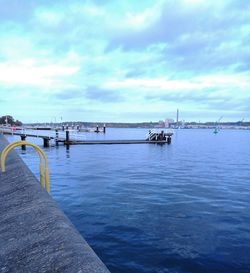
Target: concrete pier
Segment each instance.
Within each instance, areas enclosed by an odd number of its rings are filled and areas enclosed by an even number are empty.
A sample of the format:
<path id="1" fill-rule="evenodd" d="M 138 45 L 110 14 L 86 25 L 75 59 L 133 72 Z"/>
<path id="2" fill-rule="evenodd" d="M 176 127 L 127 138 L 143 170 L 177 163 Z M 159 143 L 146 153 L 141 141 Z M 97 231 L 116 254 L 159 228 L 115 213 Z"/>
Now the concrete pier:
<path id="1" fill-rule="evenodd" d="M 13 151 L 7 156 L 6 165 L 6 173 L 0 173 L 0 272 L 3 273 L 46 273 L 51 273 L 55 272 L 66 273 L 108 273 L 109 271 L 63 213 L 57 206 L 50 196 L 40 185 L 38 181 L 15 151 Z M 0 134 L 0 153 L 8 143 L 4 137 Z"/>

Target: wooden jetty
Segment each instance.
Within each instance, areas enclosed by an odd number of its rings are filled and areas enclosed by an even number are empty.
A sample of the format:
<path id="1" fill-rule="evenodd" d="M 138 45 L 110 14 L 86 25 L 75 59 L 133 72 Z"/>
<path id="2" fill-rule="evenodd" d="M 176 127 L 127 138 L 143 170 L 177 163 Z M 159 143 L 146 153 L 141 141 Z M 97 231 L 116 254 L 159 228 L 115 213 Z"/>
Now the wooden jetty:
<path id="1" fill-rule="evenodd" d="M 3 134 L 11 135 L 15 135 L 20 136 L 22 141 L 25 141 L 27 137 L 32 137 L 39 138 L 43 139 L 43 143 L 44 147 L 49 147 L 49 141 L 53 139 L 55 139 L 55 137 L 42 135 L 27 133 L 16 132 L 4 130 L 1 130 L 0 132 Z"/>
<path id="2" fill-rule="evenodd" d="M 31 137 L 44 139 L 43 140 L 43 146 L 45 147 L 49 147 L 49 144 L 50 140 L 54 140 L 57 146 L 61 143 L 68 146 L 71 145 L 92 145 L 105 144 L 109 145 L 114 144 L 170 144 L 173 133 L 166 133 L 163 131 L 159 132 L 161 133 L 156 132 L 152 132 L 150 131 L 148 136 L 146 139 L 114 140 L 76 140 L 70 139 L 70 131 L 68 130 L 65 131 L 65 138 L 59 137 L 59 134 L 57 129 L 54 137 L 52 136 L 41 135 L 29 133 L 19 132 L 15 132 L 13 131 L 0 129 L 0 133 L 4 134 L 20 136 L 21 140 L 25 141 L 27 137 Z M 21 147 L 24 151 L 27 148 L 24 146 Z"/>
<path id="3" fill-rule="evenodd" d="M 149 144 L 147 143 L 156 144 L 167 144 L 165 143 L 171 144 L 164 140 L 160 141 L 152 140 L 153 141 L 145 140 L 85 140 L 83 141 L 79 140 L 75 140 L 73 141 L 69 140 L 69 141 L 64 143 L 64 144 L 69 145 L 78 145 L 76 144 L 89 145 L 106 144 Z M 60 141 L 58 142 L 63 142 L 61 141 Z"/>
<path id="4" fill-rule="evenodd" d="M 147 143 L 156 144 L 170 144 L 173 133 L 164 133 L 166 132 L 162 131 L 159 133 L 153 131 L 153 132 L 150 131 L 148 137 L 144 140 L 138 140 L 134 139 L 130 140 L 70 140 L 69 138 L 69 134 L 66 133 L 66 139 L 64 140 L 56 140 L 59 142 L 64 142 L 64 144 L 69 145 L 74 145 L 78 144 L 87 145 L 108 144 L 149 144 Z"/>

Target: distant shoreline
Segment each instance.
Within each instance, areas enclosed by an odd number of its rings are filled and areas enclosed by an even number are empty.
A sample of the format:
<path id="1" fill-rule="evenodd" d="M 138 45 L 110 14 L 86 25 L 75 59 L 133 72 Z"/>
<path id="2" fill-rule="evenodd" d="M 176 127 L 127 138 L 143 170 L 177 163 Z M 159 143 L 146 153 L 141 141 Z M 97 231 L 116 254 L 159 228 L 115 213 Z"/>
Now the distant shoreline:
<path id="1" fill-rule="evenodd" d="M 182 122 L 176 123 L 176 122 L 168 124 L 166 127 L 164 123 L 154 122 L 131 123 L 120 123 L 106 122 L 108 123 L 100 122 L 82 122 L 80 121 L 76 122 L 68 121 L 70 122 L 54 123 L 31 123 L 23 124 L 23 126 L 44 126 L 59 127 L 63 125 L 71 127 L 78 126 L 85 128 L 94 128 L 98 126 L 102 128 L 105 124 L 106 128 L 130 128 L 153 129 L 151 128 L 160 129 L 179 129 L 177 128 L 186 129 L 213 129 L 217 128 L 222 129 L 233 129 L 246 130 L 250 130 L 250 122 L 222 122 L 218 123 L 212 122 L 199 123 L 195 122 L 185 122 L 187 123 Z"/>

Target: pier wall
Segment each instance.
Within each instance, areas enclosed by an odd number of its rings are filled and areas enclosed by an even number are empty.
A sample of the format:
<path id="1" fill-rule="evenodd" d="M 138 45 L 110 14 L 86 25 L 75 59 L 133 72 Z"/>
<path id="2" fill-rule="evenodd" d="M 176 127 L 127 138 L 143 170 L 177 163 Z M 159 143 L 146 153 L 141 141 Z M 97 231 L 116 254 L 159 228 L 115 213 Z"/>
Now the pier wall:
<path id="1" fill-rule="evenodd" d="M 0 273 L 30 272 L 39 273 L 51 272 L 70 273 L 108 273 L 109 271 L 64 214 L 57 206 L 51 197 L 40 185 L 36 178 L 28 168 L 16 152 L 12 150 L 7 157 L 6 164 L 6 173 L 0 173 Z M 0 153 L 8 143 L 4 136 L 0 134 Z"/>

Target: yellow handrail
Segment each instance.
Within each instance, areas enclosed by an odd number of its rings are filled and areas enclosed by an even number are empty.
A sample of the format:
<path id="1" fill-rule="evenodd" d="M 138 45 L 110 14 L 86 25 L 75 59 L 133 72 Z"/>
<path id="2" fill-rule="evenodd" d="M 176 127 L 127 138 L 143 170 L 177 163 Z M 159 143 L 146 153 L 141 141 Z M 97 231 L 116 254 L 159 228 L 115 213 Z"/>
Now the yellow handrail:
<path id="1" fill-rule="evenodd" d="M 28 145 L 33 146 L 37 151 L 39 155 L 40 161 L 39 170 L 40 168 L 40 182 L 43 187 L 45 187 L 45 183 L 44 179 L 45 179 L 44 175 L 43 160 L 44 157 L 46 163 L 46 157 L 42 150 L 37 146 L 33 144 L 29 143 L 28 144 Z M 3 173 L 5 170 L 5 165 L 4 163 L 8 153 L 9 153 L 10 150 L 18 146 L 24 145 L 24 141 L 18 141 L 10 144 L 4 149 L 2 153 L 4 162 L 3 160 L 2 162 L 2 156 L 1 159 L 1 166 Z M 26 143 L 27 145 L 27 142 Z"/>
<path id="2" fill-rule="evenodd" d="M 16 141 L 18 142 L 14 142 L 5 147 L 1 154 L 1 166 L 2 172 L 5 172 L 5 161 L 8 153 L 13 149 L 19 146 L 26 145 L 33 147 L 38 153 L 39 154 L 40 162 L 39 168 L 40 170 L 40 182 L 43 187 L 45 187 L 46 190 L 49 194 L 50 190 L 50 184 L 48 166 L 48 161 L 44 152 L 36 145 L 26 141 Z M 43 158 L 45 162 L 45 168 L 44 170 L 43 163 Z"/>

